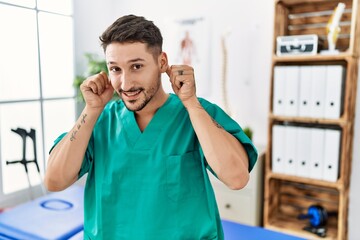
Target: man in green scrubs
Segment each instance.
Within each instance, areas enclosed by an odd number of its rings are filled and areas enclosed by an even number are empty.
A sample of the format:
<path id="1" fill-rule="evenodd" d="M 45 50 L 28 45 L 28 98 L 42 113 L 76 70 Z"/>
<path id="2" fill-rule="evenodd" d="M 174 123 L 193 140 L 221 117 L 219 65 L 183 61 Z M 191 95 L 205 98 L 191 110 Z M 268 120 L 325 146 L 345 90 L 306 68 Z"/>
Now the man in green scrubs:
<path id="1" fill-rule="evenodd" d="M 256 149 L 237 123 L 216 105 L 196 96 L 194 68 L 184 65 L 169 65 L 166 53 L 162 51 L 162 37 L 158 28 L 151 22 L 142 17 L 127 15 L 116 20 L 100 37 L 105 53 L 109 74 L 102 72 L 86 79 L 80 87 L 86 103 L 84 110 L 72 129 L 58 138 L 50 154 L 44 182 L 50 191 L 59 191 L 68 187 L 84 174 L 88 172 L 85 190 L 85 206 L 84 239 L 175 240 L 224 239 L 220 218 L 213 191 L 208 175 L 207 169 L 231 189 L 241 189 L 248 183 L 249 173 L 258 158 Z M 175 94 L 164 93 L 161 81 L 161 73 L 167 73 Z M 115 90 L 122 100 L 110 101 Z"/>

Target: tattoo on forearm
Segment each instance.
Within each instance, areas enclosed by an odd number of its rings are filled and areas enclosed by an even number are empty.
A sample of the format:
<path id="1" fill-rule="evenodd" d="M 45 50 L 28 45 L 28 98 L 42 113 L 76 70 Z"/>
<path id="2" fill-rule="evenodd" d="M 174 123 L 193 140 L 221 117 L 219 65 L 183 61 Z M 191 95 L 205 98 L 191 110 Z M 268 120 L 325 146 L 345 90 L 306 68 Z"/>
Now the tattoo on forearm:
<path id="1" fill-rule="evenodd" d="M 77 124 L 76 129 L 77 130 L 74 130 L 71 134 L 70 141 L 74 141 L 76 139 L 75 137 L 77 133 L 80 129 L 83 123 L 84 125 L 85 121 L 85 120 L 87 116 L 87 114 L 83 114 L 81 120 L 79 124 Z"/>
<path id="2" fill-rule="evenodd" d="M 87 114 L 83 114 L 82 118 L 81 123 L 85 123 L 85 119 L 87 116 Z"/>
<path id="3" fill-rule="evenodd" d="M 217 122 L 215 121 L 217 120 L 213 119 L 212 120 L 217 127 L 221 129 L 223 129 L 223 127 Z"/>
<path id="4" fill-rule="evenodd" d="M 76 139 L 75 136 L 78 131 L 76 130 L 74 130 L 71 135 L 70 140 L 71 141 L 75 140 Z"/>

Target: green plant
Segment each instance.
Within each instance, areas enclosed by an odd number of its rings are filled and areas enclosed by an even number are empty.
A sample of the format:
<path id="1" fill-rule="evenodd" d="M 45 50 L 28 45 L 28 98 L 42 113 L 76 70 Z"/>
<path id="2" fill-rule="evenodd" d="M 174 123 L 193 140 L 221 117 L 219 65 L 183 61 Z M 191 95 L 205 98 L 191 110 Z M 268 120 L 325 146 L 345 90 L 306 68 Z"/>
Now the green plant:
<path id="1" fill-rule="evenodd" d="M 253 130 L 249 127 L 245 127 L 243 130 L 245 134 L 249 137 L 250 140 L 252 140 L 253 134 Z"/>
<path id="2" fill-rule="evenodd" d="M 84 74 L 85 75 L 77 75 L 74 80 L 73 85 L 75 87 L 76 91 L 77 99 L 80 101 L 84 101 L 82 94 L 80 90 L 80 86 L 84 80 L 88 77 L 96 74 L 101 72 L 102 71 L 108 73 L 106 62 L 104 59 L 100 59 L 96 54 L 88 53 L 84 54 L 84 55 L 87 60 L 87 68 Z"/>

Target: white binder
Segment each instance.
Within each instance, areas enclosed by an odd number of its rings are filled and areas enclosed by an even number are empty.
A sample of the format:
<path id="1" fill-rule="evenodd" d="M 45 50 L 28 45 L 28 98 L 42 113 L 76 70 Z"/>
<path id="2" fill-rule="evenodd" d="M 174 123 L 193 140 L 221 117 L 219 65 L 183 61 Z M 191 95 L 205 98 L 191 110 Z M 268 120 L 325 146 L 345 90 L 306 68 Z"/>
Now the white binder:
<path id="1" fill-rule="evenodd" d="M 299 83 L 300 81 L 299 102 L 299 114 L 297 114 L 301 117 L 311 117 L 311 100 L 312 80 L 312 71 L 313 66 L 301 66 L 300 69 L 300 76 Z"/>
<path id="2" fill-rule="evenodd" d="M 340 130 L 326 129 L 325 132 L 325 136 L 324 157 L 323 176 L 323 180 L 334 182 L 336 182 L 338 178 L 339 170 L 340 148 L 341 134 Z"/>
<path id="3" fill-rule="evenodd" d="M 297 131 L 298 133 L 297 127 L 291 126 L 286 126 L 285 131 L 285 154 L 284 169 L 284 173 L 287 174 L 292 175 L 296 175 L 297 157 L 296 153 L 297 141 Z"/>
<path id="4" fill-rule="evenodd" d="M 279 125 L 274 125 L 272 129 L 273 132 L 272 137 L 272 171 L 276 173 L 284 173 L 284 169 L 285 141 L 285 126 Z"/>
<path id="5" fill-rule="evenodd" d="M 324 109 L 325 95 L 326 73 L 326 66 L 314 66 L 312 69 L 312 80 L 311 101 L 311 117 L 318 118 L 322 118 L 324 117 L 324 113 L 325 107 Z"/>
<path id="6" fill-rule="evenodd" d="M 340 117 L 341 113 L 342 104 L 343 82 L 344 70 L 343 66 L 339 65 L 328 65 L 326 71 L 326 80 L 325 103 L 325 118 L 332 119 L 336 119 Z"/>
<path id="7" fill-rule="evenodd" d="M 298 127 L 297 139 L 297 158 L 296 175 L 302 177 L 308 177 L 310 176 L 311 152 L 310 153 L 311 147 L 311 133 L 312 129 L 311 128 L 303 127 Z"/>
<path id="8" fill-rule="evenodd" d="M 286 74 L 286 67 L 284 66 L 276 66 L 274 67 L 274 71 L 273 100 L 273 114 L 278 115 L 283 115 L 285 111 L 285 102 Z"/>
<path id="9" fill-rule="evenodd" d="M 322 179 L 323 177 L 324 152 L 325 132 L 323 129 L 316 128 L 312 128 L 311 133 L 311 144 L 310 155 L 311 153 L 310 160 L 310 177 L 316 179 Z"/>
<path id="10" fill-rule="evenodd" d="M 287 116 L 298 116 L 298 109 L 299 103 L 298 105 L 299 97 L 299 66 L 287 66 L 286 69 L 286 74 L 285 95 L 285 110 L 284 115 Z"/>

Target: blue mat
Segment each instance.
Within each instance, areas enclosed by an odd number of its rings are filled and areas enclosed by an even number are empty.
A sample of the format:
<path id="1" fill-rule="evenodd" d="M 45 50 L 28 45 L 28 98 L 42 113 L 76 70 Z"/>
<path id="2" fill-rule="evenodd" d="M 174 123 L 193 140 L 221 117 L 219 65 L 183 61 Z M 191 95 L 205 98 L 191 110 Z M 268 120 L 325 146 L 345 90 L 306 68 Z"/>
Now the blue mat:
<path id="1" fill-rule="evenodd" d="M 29 240 L 56 239 L 60 240 L 71 239 L 82 239 L 83 221 L 83 196 L 84 188 L 76 185 L 75 185 L 61 192 L 52 193 L 21 205 L 0 214 L 0 240 L 13 240 L 24 239 Z M 226 240 L 305 240 L 305 239 L 273 231 L 259 227 L 250 226 L 236 223 L 222 219 L 222 223 Z"/>
<path id="2" fill-rule="evenodd" d="M 83 196 L 84 188 L 76 185 L 75 185 L 63 191 L 49 194 L 11 209 L 0 214 L 0 240 L 26 239 L 29 240 L 52 239 L 68 239 L 77 234 L 83 230 Z"/>
<path id="3" fill-rule="evenodd" d="M 222 220 L 222 223 L 225 236 L 225 240 L 306 240 L 306 239 L 301 238 L 266 229 L 259 227 L 250 226 L 236 223 L 230 221 L 224 220 Z"/>

